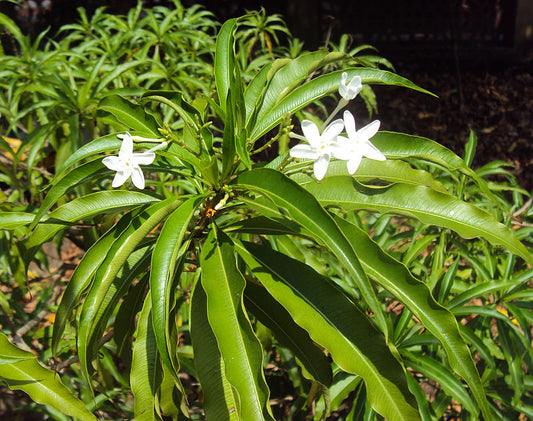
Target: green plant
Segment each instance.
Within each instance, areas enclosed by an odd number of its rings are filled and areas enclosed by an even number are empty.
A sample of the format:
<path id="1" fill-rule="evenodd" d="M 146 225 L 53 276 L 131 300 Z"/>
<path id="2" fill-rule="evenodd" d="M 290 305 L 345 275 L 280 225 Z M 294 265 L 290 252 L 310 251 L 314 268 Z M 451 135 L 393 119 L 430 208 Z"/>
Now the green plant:
<path id="1" fill-rule="evenodd" d="M 147 90 L 134 102 L 115 94 L 99 98 L 98 115 L 121 133 L 105 135 L 78 148 L 62 163 L 31 223 L 25 216 L 15 222 L 17 228 L 27 225 L 28 234 L 21 244 L 27 264 L 43 244 L 77 221 L 92 225 L 96 238 L 74 271 L 57 310 L 51 342 L 52 354 L 67 359 L 74 334 L 80 367 L 66 366 L 76 373 L 79 400 L 56 381 L 48 387 L 52 394 L 61 394 L 69 404 L 61 406 L 44 399 L 29 386 L 6 381 L 65 414 L 88 420 L 96 418 L 86 408 L 90 401 L 117 417 L 131 417 L 124 394 L 131 387 L 135 420 L 203 414 L 209 419 L 267 419 L 308 416 L 323 420 L 351 391 L 353 405 L 346 419 L 353 419 L 432 420 L 453 409 L 452 398 L 460 404 L 462 419 L 498 419 L 529 411 L 523 392 L 530 393 L 514 357 L 524 350 L 528 337 L 496 307 L 504 301 L 523 331 L 530 323 L 529 313 L 514 306 L 510 300 L 527 298 L 525 262 L 533 264 L 533 257 L 508 226 L 500 222 L 510 207 L 484 178 L 470 168 L 475 139 L 465 160 L 429 139 L 391 132 L 374 132 L 375 124 L 356 132 L 347 116 L 320 129 L 314 121 L 300 121 L 304 137 L 294 132 L 293 117 L 324 97 L 339 92 L 346 103 L 357 94 L 358 84 L 388 84 L 428 92 L 394 73 L 371 67 L 345 53 L 322 50 L 266 62 L 251 80 L 242 75 L 237 19 L 225 22 L 217 36 L 213 72 L 216 95 L 198 92 L 195 98 L 174 90 Z M 267 362 L 285 370 L 296 396 L 291 405 L 270 405 L 274 374 L 264 375 Z M 260 153 L 280 139 L 301 138 L 310 144 L 297 146 L 269 162 L 262 162 Z M 7 358 L 3 368 L 17 368 L 28 378 L 30 358 L 5 341 L 0 346 Z M 470 310 L 471 299 L 504 292 L 490 307 L 474 309 L 482 316 L 466 326 L 456 321 Z M 503 284 L 494 285 L 487 279 L 469 291 L 470 277 L 485 274 L 484 266 L 504 275 Z M 136 186 L 143 187 L 140 165 L 146 173 L 148 190 L 110 189 L 111 170 L 118 172 L 112 185 L 124 184 L 131 175 Z M 510 403 L 503 400 L 493 382 L 503 379 L 509 370 L 509 386 L 518 387 Z M 500 319 L 501 333 L 510 326 L 508 337 L 490 337 L 491 318 Z M 422 384 L 439 381 L 431 400 L 424 393 Z M 506 341 L 501 362 L 493 344 L 486 339 Z M 366 143 L 364 151 L 337 137 L 344 129 L 350 141 Z M 183 373 L 198 380 L 204 399 L 197 399 L 194 386 Z M 151 149 L 131 156 L 130 140 L 135 151 Z M 521 201 L 522 190 L 510 189 Z M 304 153 L 310 160 L 293 160 Z M 91 191 L 78 190 L 89 182 Z M 468 243 L 463 238 L 482 238 Z"/>

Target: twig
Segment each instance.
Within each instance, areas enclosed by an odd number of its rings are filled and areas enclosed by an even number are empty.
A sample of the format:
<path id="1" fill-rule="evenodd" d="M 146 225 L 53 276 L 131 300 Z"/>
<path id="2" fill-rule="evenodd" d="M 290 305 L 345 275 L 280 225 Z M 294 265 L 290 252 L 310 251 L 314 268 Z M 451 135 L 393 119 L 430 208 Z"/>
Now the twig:
<path id="1" fill-rule="evenodd" d="M 530 200 L 526 201 L 524 205 L 513 214 L 514 217 L 516 217 L 522 214 L 523 213 L 532 205 L 533 201 L 533 195 L 528 199 Z"/>
<path id="2" fill-rule="evenodd" d="M 53 178 L 53 174 L 46 170 L 46 169 L 38 167 L 33 167 L 32 169 L 49 178 Z M 0 155 L 0 163 L 2 163 L 6 165 L 13 166 L 14 160 L 4 155 Z M 28 170 L 28 166 L 23 162 L 18 161 L 20 162 L 17 162 L 17 167 L 22 170 Z"/>
<path id="3" fill-rule="evenodd" d="M 64 361 L 56 365 L 56 371 L 60 371 L 66 368 L 75 363 L 79 362 L 79 358 L 77 355 L 71 357 Z M 100 347 L 104 345 L 104 344 L 112 339 L 114 331 L 112 329 L 106 333 L 102 338 L 100 341 L 99 345 Z"/>

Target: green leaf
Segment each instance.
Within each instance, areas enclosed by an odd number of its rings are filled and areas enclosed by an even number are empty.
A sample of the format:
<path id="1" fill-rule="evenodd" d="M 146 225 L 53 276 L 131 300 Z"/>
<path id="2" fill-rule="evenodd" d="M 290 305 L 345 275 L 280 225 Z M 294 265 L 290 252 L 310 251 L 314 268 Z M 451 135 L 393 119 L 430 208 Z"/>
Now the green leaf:
<path id="1" fill-rule="evenodd" d="M 217 344 L 217 340 L 209 322 L 207 312 L 207 298 L 201 284 L 198 280 L 193 288 L 190 307 L 190 331 L 194 352 L 194 361 L 204 396 L 203 408 L 207 417 L 214 420 L 227 421 L 236 421 L 240 419 L 236 410 L 238 405 L 231 386 L 225 374 L 225 367 L 223 358 Z"/>
<path id="2" fill-rule="evenodd" d="M 339 370 L 333 379 L 333 383 L 329 389 L 330 409 L 334 411 L 338 410 L 343 401 L 348 398 L 351 393 L 360 385 L 363 379 L 359 376 L 347 373 Z M 326 398 L 324 395 L 324 399 L 319 400 L 316 406 L 316 413 L 318 414 L 322 413 L 322 418 L 326 419 L 327 414 L 326 410 L 326 404 L 325 400 Z"/>
<path id="3" fill-rule="evenodd" d="M 264 92 L 268 85 L 268 83 L 276 72 L 290 62 L 290 59 L 286 58 L 280 58 L 271 63 L 270 62 L 264 65 L 258 73 L 253 78 L 247 86 L 244 93 L 244 97 L 246 114 L 246 123 L 248 123 L 259 110 L 263 99 Z"/>
<path id="4" fill-rule="evenodd" d="M 452 173 L 457 171 L 469 177 L 475 182 L 485 195 L 505 213 L 507 213 L 507 211 L 500 201 L 489 188 L 485 180 L 474 171 L 468 167 L 467 163 L 461 158 L 445 147 L 427 138 L 400 133 L 383 131 L 379 131 L 376 135 L 372 137 L 372 143 L 384 154 L 389 158 L 397 159 L 412 158 L 418 158 L 441 165 Z"/>
<path id="5" fill-rule="evenodd" d="M 107 54 L 105 52 L 96 63 L 94 63 L 88 75 L 86 80 L 82 83 L 76 98 L 77 100 L 77 104 L 80 108 L 84 108 L 87 104 L 87 103 L 91 98 L 90 91 L 93 86 L 95 80 L 100 77 L 101 72 L 101 68 L 107 58 Z"/>
<path id="6" fill-rule="evenodd" d="M 262 365 L 262 352 L 260 343 L 255 335 L 242 303 L 242 298 L 246 282 L 236 266 L 233 245 L 229 237 L 212 224 L 212 230 L 209 234 L 203 247 L 200 258 L 202 270 L 201 277 L 201 282 L 207 296 L 207 315 L 209 322 L 217 341 L 224 363 L 225 375 L 232 387 L 237 405 L 237 412 L 239 416 L 251 420 L 273 420 L 268 401 L 269 391 L 264 376 Z"/>
<path id="7" fill-rule="evenodd" d="M 152 303 L 148 295 L 144 302 L 143 308 L 139 316 L 133 349 L 133 353 L 132 368 L 130 376 L 130 382 L 134 400 L 134 410 L 135 420 L 140 421 L 158 421 L 162 419 L 155 410 L 156 406 L 156 394 L 162 380 L 162 375 L 155 337 L 152 325 Z"/>
<path id="8" fill-rule="evenodd" d="M 346 235 L 365 269 L 371 278 L 400 300 L 440 342 L 444 348 L 451 366 L 456 372 L 466 380 L 480 407 L 486 419 L 490 419 L 490 412 L 482 384 L 468 348 L 460 334 L 457 322 L 451 313 L 435 301 L 426 285 L 414 278 L 407 268 L 382 250 L 362 229 L 340 218 L 336 218 L 337 223 Z"/>
<path id="9" fill-rule="evenodd" d="M 18 228 L 22 226 L 30 224 L 34 218 L 34 214 L 29 213 L 25 212 L 20 212 L 13 211 L 9 212 L 0 212 L 0 230 L 13 230 Z"/>
<path id="10" fill-rule="evenodd" d="M 294 85 L 303 82 L 309 74 L 311 66 L 325 57 L 328 53 L 326 50 L 305 53 L 298 57 L 284 64 L 281 68 L 275 67 L 269 75 L 269 82 L 261 102 L 261 106 L 257 116 L 257 120 L 262 120 L 274 106 L 277 103 L 290 92 Z"/>
<path id="11" fill-rule="evenodd" d="M 230 92 L 226 99 L 227 101 L 222 143 L 222 171 L 221 178 L 224 180 L 230 174 L 235 162 L 236 145 L 235 118 L 235 113 L 233 99 L 234 95 Z"/>
<path id="12" fill-rule="evenodd" d="M 20 29 L 13 20 L 6 15 L 0 12 L 0 23 L 19 43 L 21 47 L 25 44 L 25 37 Z"/>
<path id="13" fill-rule="evenodd" d="M 28 228 L 29 231 L 35 227 L 50 208 L 66 193 L 68 189 L 85 182 L 89 181 L 105 171 L 105 167 L 102 163 L 100 159 L 87 163 L 69 172 L 54 182 L 50 190 L 43 201 L 31 224 Z"/>
<path id="14" fill-rule="evenodd" d="M 451 229 L 464 238 L 482 237 L 495 245 L 502 245 L 528 262 L 533 264 L 533 258 L 523 244 L 519 241 L 511 230 L 494 219 L 492 215 L 473 205 L 462 201 L 451 195 L 442 193 L 423 186 L 417 186 L 398 184 L 383 189 L 368 189 L 356 183 L 352 177 L 344 176 L 327 177 L 320 183 L 307 184 L 306 188 L 316 197 L 323 206 L 336 206 L 347 210 L 356 209 L 367 209 L 384 213 L 390 212 L 409 216 L 417 219 L 424 223 L 443 227 Z"/>
<path id="15" fill-rule="evenodd" d="M 126 99 L 117 95 L 110 95 L 101 100 L 98 106 L 98 108 L 114 115 L 120 123 L 124 125 L 126 129 L 130 129 L 138 131 L 149 137 L 159 138 L 160 134 L 158 130 L 158 125 L 156 119 L 151 115 L 146 112 L 142 106 L 134 104 Z"/>
<path id="16" fill-rule="evenodd" d="M 438 382 L 445 392 L 451 396 L 457 401 L 461 403 L 474 416 L 479 412 L 474 401 L 473 401 L 468 392 L 457 378 L 443 365 L 437 361 L 425 355 L 403 352 L 406 358 L 406 364 L 416 371 Z"/>
<path id="17" fill-rule="evenodd" d="M 57 171 L 56 176 L 53 181 L 54 184 L 63 178 L 65 174 L 65 170 L 76 163 L 86 158 L 93 157 L 100 153 L 110 151 L 118 151 L 122 144 L 122 140 L 119 139 L 116 134 L 110 134 L 97 139 L 84 145 L 69 156 Z"/>
<path id="18" fill-rule="evenodd" d="M 144 93 L 141 99 L 143 104 L 149 101 L 159 102 L 168 106 L 178 113 L 184 123 L 183 139 L 185 146 L 198 155 L 203 148 L 204 153 L 212 151 L 212 135 L 208 128 L 203 126 L 203 122 L 199 111 L 187 102 L 183 100 L 183 95 L 178 91 L 159 91 L 151 90 Z"/>
<path id="19" fill-rule="evenodd" d="M 224 227 L 225 232 L 235 231 L 247 233 L 270 235 L 293 234 L 299 231 L 299 227 L 297 224 L 293 224 L 293 229 L 288 228 L 287 225 L 290 225 L 290 221 L 286 220 L 282 223 L 270 218 L 259 216 L 241 220 Z"/>
<path id="20" fill-rule="evenodd" d="M 311 376 L 316 381 L 327 387 L 331 384 L 332 378 L 332 374 L 329 361 L 324 352 L 317 347 L 310 338 L 308 333 L 294 322 L 291 316 L 280 303 L 273 298 L 263 287 L 248 281 L 245 291 L 244 299 L 246 308 L 263 324 L 273 332 L 276 339 L 282 346 L 289 348 Z"/>
<path id="21" fill-rule="evenodd" d="M 24 391 L 30 396 L 32 400 L 40 404 L 50 406 L 65 415 L 71 416 L 82 421 L 96 421 L 97 417 L 92 414 L 87 408 L 84 403 L 74 396 L 70 391 L 61 381 L 57 373 L 43 367 L 32 353 L 20 349 L 10 343 L 5 335 L 0 332 L 0 374 L 0 378 L 6 381 L 10 388 Z"/>
<path id="22" fill-rule="evenodd" d="M 78 354 L 83 373 L 88 377 L 90 364 L 99 344 L 93 339 L 95 332 L 101 331 L 106 320 L 100 318 L 101 313 L 105 311 L 109 298 L 108 292 L 114 282 L 119 271 L 140 242 L 164 219 L 182 203 L 182 198 L 173 197 L 151 205 L 134 217 L 128 227 L 123 231 L 118 239 L 114 242 L 105 259 L 96 272 L 95 278 L 83 305 L 80 318 L 77 340 Z"/>
<path id="23" fill-rule="evenodd" d="M 123 231 L 128 227 L 132 219 L 133 213 L 129 213 L 124 216 L 94 244 L 89 248 L 74 271 L 68 284 L 64 292 L 56 313 L 53 330 L 52 347 L 53 354 L 57 356 L 57 350 L 59 342 L 63 335 L 67 322 L 72 316 L 73 311 L 80 303 L 81 297 L 90 285 L 96 271 L 105 258 L 112 245 L 120 236 Z"/>
<path id="24" fill-rule="evenodd" d="M 467 290 L 457 295 L 452 299 L 446 303 L 446 307 L 451 310 L 456 307 L 464 305 L 477 298 L 496 292 L 505 292 L 506 289 L 516 286 L 516 282 L 514 281 L 502 282 L 501 278 L 493 281 L 470 285 Z"/>
<path id="25" fill-rule="evenodd" d="M 157 201 L 157 199 L 147 194 L 140 192 L 121 190 L 112 190 L 93 193 L 73 200 L 59 207 L 50 213 L 47 219 L 43 221 L 34 229 L 29 238 L 26 246 L 29 251 L 29 256 L 32 255 L 36 248 L 53 237 L 58 231 L 75 222 L 98 214 L 116 212 L 152 202 Z"/>
<path id="26" fill-rule="evenodd" d="M 476 150 L 477 144 L 477 137 L 474 131 L 470 129 L 469 138 L 469 139 L 465 147 L 465 158 L 464 156 L 465 164 L 470 168 L 473 161 Z"/>
<path id="27" fill-rule="evenodd" d="M 320 205 L 317 200 L 300 186 L 281 173 L 266 168 L 252 170 L 241 174 L 234 180 L 235 186 L 248 190 L 260 192 L 269 198 L 276 206 L 285 210 L 293 221 L 299 224 L 310 237 L 329 248 L 348 271 L 360 290 L 366 302 L 374 313 L 376 321 L 384 331 L 388 333 L 389 327 L 381 306 L 367 277 L 349 243 L 329 214 Z M 251 205 L 261 212 L 258 200 L 252 200 Z M 293 228 L 293 224 L 288 228 Z"/>
<path id="28" fill-rule="evenodd" d="M 390 160 L 380 161 L 367 159 L 363 159 L 357 171 L 353 176 L 358 182 L 363 183 L 377 179 L 389 183 L 400 183 L 426 186 L 443 193 L 448 192 L 442 183 L 437 180 L 429 173 L 425 171 L 412 168 L 408 163 L 400 160 Z M 302 172 L 302 168 L 310 168 L 314 161 L 308 161 L 293 165 L 288 165 L 283 172 L 288 175 L 300 185 L 311 183 L 315 183 L 316 179 L 310 173 Z M 326 177 L 341 175 L 349 175 L 344 161 L 337 160 L 330 162 Z"/>
<path id="29" fill-rule="evenodd" d="M 161 230 L 152 255 L 150 278 L 150 291 L 152 302 L 152 315 L 155 337 L 163 361 L 170 369 L 174 368 L 177 374 L 179 367 L 173 367 L 172 361 L 167 338 L 170 338 L 169 327 L 169 316 L 172 303 L 171 294 L 175 286 L 173 282 L 176 266 L 186 250 L 182 250 L 183 241 L 195 212 L 205 196 L 194 196 L 182 203 L 167 219 Z"/>
<path id="30" fill-rule="evenodd" d="M 249 169 L 251 168 L 251 161 L 249 156 L 248 145 L 247 132 L 245 129 L 245 106 L 243 93 L 244 91 L 244 87 L 241 74 L 238 66 L 236 65 L 234 69 L 234 79 L 230 93 L 234 116 L 235 124 L 235 147 L 237 153 L 245 167 Z"/>
<path id="31" fill-rule="evenodd" d="M 144 276 L 133 286 L 121 302 L 116 314 L 114 325 L 113 340 L 117 346 L 116 353 L 125 367 L 125 371 L 131 370 L 132 354 L 134 334 L 137 321 L 137 313 L 141 311 L 145 299 L 148 281 L 148 277 Z"/>
<path id="32" fill-rule="evenodd" d="M 308 331 L 314 341 L 329 350 L 333 359 L 344 371 L 360 375 L 364 380 L 372 407 L 389 420 L 415 420 L 419 418 L 414 399 L 409 393 L 404 370 L 386 345 L 384 337 L 370 321 L 337 285 L 320 275 L 308 266 L 281 253 L 253 243 L 243 243 L 244 248 L 240 246 L 237 249 L 254 274 L 273 297 L 283 305 L 298 324 Z"/>
<path id="33" fill-rule="evenodd" d="M 342 71 L 336 71 L 317 77 L 293 90 L 266 113 L 262 118 L 258 118 L 254 126 L 249 128 L 251 141 L 255 141 L 282 121 L 285 115 L 292 114 L 319 99 L 338 90 L 339 85 L 341 78 Z M 406 87 L 412 89 L 426 93 L 430 93 L 404 78 L 393 73 L 381 70 L 360 68 L 356 69 L 346 70 L 350 78 L 357 75 L 361 76 L 363 84 L 382 84 Z"/>
<path id="34" fill-rule="evenodd" d="M 234 47 L 234 33 L 236 26 L 237 19 L 233 18 L 226 21 L 221 28 L 217 37 L 216 43 L 215 62 L 215 80 L 220 106 L 225 114 L 226 113 L 227 101 L 232 78 L 233 78 L 233 69 L 235 64 Z"/>
<path id="35" fill-rule="evenodd" d="M 109 321 L 114 314 L 121 300 L 135 280 L 141 278 L 142 283 L 145 283 L 143 277 L 145 275 L 150 263 L 150 259 L 154 241 L 153 239 L 147 239 L 140 244 L 138 248 L 130 254 L 110 285 L 106 285 L 97 291 L 99 285 L 102 285 L 99 276 L 100 272 L 97 270 L 94 282 L 95 288 L 90 289 L 89 293 L 82 307 L 79 324 L 78 345 L 87 349 L 88 360 L 91 360 L 93 355 L 97 354 L 101 348 L 100 343 L 105 331 L 108 327 Z M 91 307 L 92 317 L 89 324 L 85 317 L 88 306 Z"/>

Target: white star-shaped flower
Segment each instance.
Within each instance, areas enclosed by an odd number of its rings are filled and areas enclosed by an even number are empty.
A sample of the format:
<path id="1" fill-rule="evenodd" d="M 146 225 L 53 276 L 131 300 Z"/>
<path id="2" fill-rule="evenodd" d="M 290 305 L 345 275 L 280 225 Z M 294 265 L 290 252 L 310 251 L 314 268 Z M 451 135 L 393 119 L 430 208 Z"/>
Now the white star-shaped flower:
<path id="1" fill-rule="evenodd" d="M 133 153 L 133 140 L 131 134 L 127 132 L 122 137 L 122 144 L 118 156 L 106 156 L 102 161 L 105 166 L 111 170 L 116 171 L 115 177 L 112 182 L 112 187 L 115 188 L 120 186 L 126 182 L 130 176 L 134 185 L 139 189 L 144 189 L 145 185 L 144 175 L 139 165 L 149 165 L 154 161 L 156 154 L 150 151 L 139 153 Z"/>
<path id="2" fill-rule="evenodd" d="M 339 87 L 339 93 L 341 97 L 347 101 L 354 99 L 357 95 L 362 89 L 362 82 L 360 76 L 354 76 L 348 84 L 347 82 L 348 74 L 344 71 L 341 76 L 341 81 Z"/>
<path id="3" fill-rule="evenodd" d="M 343 120 L 339 119 L 329 124 L 321 135 L 315 123 L 309 120 L 303 120 L 301 125 L 304 136 L 309 144 L 299 144 L 290 149 L 290 157 L 309 159 L 315 160 L 313 169 L 315 177 L 320 181 L 326 173 L 331 156 L 338 157 L 342 152 L 339 148 L 335 138 L 342 132 L 344 125 Z"/>
<path id="4" fill-rule="evenodd" d="M 382 161 L 387 158 L 368 140 L 375 135 L 379 128 L 380 124 L 379 120 L 375 120 L 357 131 L 355 120 L 352 114 L 347 109 L 344 113 L 344 124 L 348 138 L 338 135 L 337 140 L 339 147 L 342 151 L 340 156 L 335 155 L 336 158 L 347 160 L 347 166 L 349 174 L 354 174 L 361 162 L 363 156 L 372 159 Z"/>

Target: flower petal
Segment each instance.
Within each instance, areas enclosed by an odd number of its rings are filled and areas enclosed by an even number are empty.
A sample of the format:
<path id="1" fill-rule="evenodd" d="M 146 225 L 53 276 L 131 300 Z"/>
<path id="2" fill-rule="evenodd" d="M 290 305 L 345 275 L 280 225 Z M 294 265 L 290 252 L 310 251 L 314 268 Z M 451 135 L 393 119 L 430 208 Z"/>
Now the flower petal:
<path id="1" fill-rule="evenodd" d="M 124 184 L 127 180 L 130 177 L 131 173 L 129 170 L 121 170 L 117 171 L 114 178 L 112 182 L 112 187 L 115 188 L 120 186 Z"/>
<path id="2" fill-rule="evenodd" d="M 354 139 L 355 139 L 357 135 L 356 132 L 356 126 L 355 119 L 353 115 L 350 111 L 346 110 L 343 115 L 344 122 L 345 128 L 349 138 Z"/>
<path id="3" fill-rule="evenodd" d="M 133 142 L 131 134 L 128 132 L 124 133 L 126 134 L 122 138 L 122 144 L 119 153 L 119 157 L 125 161 L 129 160 L 131 158 L 133 151 Z"/>
<path id="4" fill-rule="evenodd" d="M 334 139 L 343 131 L 344 127 L 344 123 L 342 119 L 337 119 L 329 124 L 324 131 L 322 135 L 322 139 L 327 142 L 328 141 L 330 141 Z"/>
<path id="5" fill-rule="evenodd" d="M 348 101 L 354 99 L 357 95 L 362 89 L 362 81 L 360 76 L 355 76 L 351 79 L 349 83 L 347 83 L 348 74 L 344 71 L 341 76 L 341 81 L 339 85 L 339 93 L 341 97 Z"/>
<path id="6" fill-rule="evenodd" d="M 133 153 L 131 160 L 133 164 L 142 165 L 148 165 L 152 163 L 155 160 L 156 154 L 152 152 L 145 152 L 141 153 Z"/>
<path id="7" fill-rule="evenodd" d="M 357 131 L 357 136 L 361 139 L 367 140 L 374 136 L 377 132 L 378 131 L 380 126 L 380 122 L 379 120 L 375 120 Z"/>
<path id="8" fill-rule="evenodd" d="M 354 99 L 362 89 L 362 84 L 361 77 L 359 76 L 354 76 L 347 86 L 348 95 L 350 99 Z"/>
<path id="9" fill-rule="evenodd" d="M 346 85 L 348 75 L 347 72 L 343 72 L 341 76 L 341 81 L 339 85 L 339 93 L 343 98 L 348 99 L 350 98 L 346 98 L 346 97 L 348 93 L 347 84 Z"/>
<path id="10" fill-rule="evenodd" d="M 370 141 L 365 141 L 367 142 L 364 142 L 361 148 L 362 155 L 368 158 L 375 160 L 383 161 L 387 159 L 386 158 Z"/>
<path id="11" fill-rule="evenodd" d="M 145 181 L 143 173 L 141 169 L 138 165 L 134 165 L 133 167 L 132 165 L 132 171 L 131 175 L 133 184 L 139 189 L 144 189 L 145 185 Z"/>
<path id="12" fill-rule="evenodd" d="M 316 146 L 320 144 L 321 140 L 320 139 L 320 135 L 319 130 L 315 123 L 309 120 L 302 120 L 301 126 L 303 133 L 306 139 L 312 146 Z"/>
<path id="13" fill-rule="evenodd" d="M 319 158 L 319 154 L 309 145 L 303 144 L 299 144 L 290 149 L 289 153 L 291 157 L 298 158 L 311 159 L 315 160 Z"/>
<path id="14" fill-rule="evenodd" d="M 102 163 L 109 169 L 115 171 L 119 171 L 123 169 L 123 163 L 121 159 L 120 160 L 118 156 L 108 156 L 102 159 Z"/>
<path id="15" fill-rule="evenodd" d="M 347 160 L 347 169 L 349 174 L 354 174 L 358 168 L 360 164 L 362 159 L 361 155 L 352 154 L 349 160 Z"/>
<path id="16" fill-rule="evenodd" d="M 314 169 L 314 174 L 317 179 L 320 180 L 325 176 L 329 163 L 330 158 L 329 155 L 321 155 L 319 159 L 315 161 L 313 169 Z"/>

